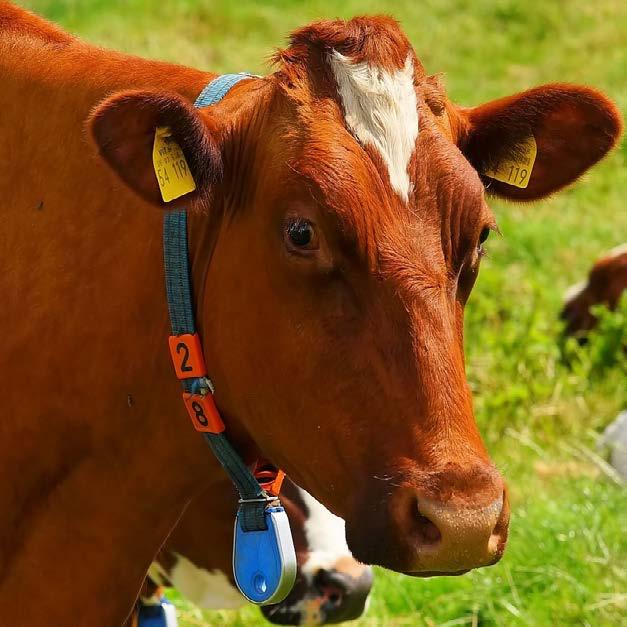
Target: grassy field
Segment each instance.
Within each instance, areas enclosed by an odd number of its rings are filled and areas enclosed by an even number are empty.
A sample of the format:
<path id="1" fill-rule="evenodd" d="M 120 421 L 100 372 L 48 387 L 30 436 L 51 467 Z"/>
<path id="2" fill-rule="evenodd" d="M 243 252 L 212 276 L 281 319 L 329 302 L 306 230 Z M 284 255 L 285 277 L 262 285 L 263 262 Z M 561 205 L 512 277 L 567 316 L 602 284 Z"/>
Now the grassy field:
<path id="1" fill-rule="evenodd" d="M 530 207 L 493 202 L 503 236 L 490 239 L 488 256 L 467 309 L 467 366 L 481 429 L 496 462 L 509 480 L 513 509 L 509 549 L 499 565 L 456 579 L 413 580 L 378 570 L 372 603 L 359 625 L 624 625 L 627 612 L 627 495 L 607 471 L 595 448 L 599 431 L 627 405 L 626 355 L 617 345 L 627 342 L 627 309 L 605 321 L 605 328 L 585 351 L 558 345 L 560 326 L 556 319 L 564 287 L 581 279 L 598 253 L 627 240 L 627 206 L 625 202 L 627 145 L 624 141 L 618 150 L 567 193 Z M 313 19 L 376 12 L 392 13 L 401 21 L 429 72 L 444 71 L 451 98 L 465 104 L 473 104 L 538 84 L 558 80 L 587 83 L 603 89 L 627 111 L 627 3 L 621 0 L 532 0 L 449 0 L 327 1 L 178 0 L 170 2 L 143 0 L 29 0 L 26 4 L 88 40 L 140 54 L 182 62 L 217 71 L 268 71 L 265 61 L 291 29 Z M 251 625 L 263 623 L 257 609 L 204 614 L 182 603 L 181 625 Z M 570 366 L 565 364 L 562 349 L 570 354 Z"/>

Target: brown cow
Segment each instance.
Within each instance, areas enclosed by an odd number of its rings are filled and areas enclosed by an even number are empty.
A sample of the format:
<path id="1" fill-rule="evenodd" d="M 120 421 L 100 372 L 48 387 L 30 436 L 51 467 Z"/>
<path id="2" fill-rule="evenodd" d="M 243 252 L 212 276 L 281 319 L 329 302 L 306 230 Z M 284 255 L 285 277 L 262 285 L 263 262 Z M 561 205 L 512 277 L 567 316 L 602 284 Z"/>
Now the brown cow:
<path id="1" fill-rule="evenodd" d="M 2 419 L 0 430 L 0 606 L 5 624 L 115 626 L 127 617 L 151 560 L 190 499 L 221 478 L 219 466 L 189 424 L 167 351 L 168 319 L 163 287 L 161 232 L 163 209 L 189 208 L 189 238 L 197 321 L 217 403 L 234 446 L 247 461 L 264 456 L 346 521 L 348 545 L 357 559 L 415 575 L 456 574 L 498 561 L 505 549 L 509 515 L 504 481 L 489 459 L 476 425 L 464 369 L 462 313 L 478 272 L 484 241 L 496 223 L 484 193 L 529 202 L 567 186 L 606 154 L 621 133 L 620 113 L 604 95 L 586 87 L 552 84 L 467 109 L 453 105 L 436 79 L 428 76 L 398 24 L 387 16 L 318 22 L 294 32 L 270 76 L 240 81 L 219 104 L 196 111 L 190 103 L 214 76 L 191 68 L 150 61 L 90 46 L 6 2 L 0 2 L 0 133 L 5 161 L 0 169 L 2 294 Z M 168 205 L 161 200 L 151 158 L 155 127 L 167 126 L 184 151 L 197 190 Z M 499 180 L 510 163 L 517 187 Z M 531 142 L 538 150 L 531 172 Z M 84 600 L 77 617 L 75 598 Z"/>
<path id="2" fill-rule="evenodd" d="M 334 515 L 307 493 L 286 478 L 283 484 L 281 499 L 289 518 L 297 555 L 298 571 L 296 582 L 292 591 L 283 602 L 262 608 L 263 613 L 271 622 L 279 624 L 328 624 L 354 619 L 362 615 L 372 584 L 372 569 L 354 560 L 346 544 L 344 522 Z M 235 586 L 232 570 L 232 547 L 233 523 L 238 502 L 229 480 L 225 479 L 192 501 L 149 570 L 150 580 L 147 584 L 143 602 L 154 603 L 158 598 L 157 586 L 175 586 L 182 595 L 200 607 L 208 609 L 237 609 L 247 602 Z"/>
<path id="3" fill-rule="evenodd" d="M 591 310 L 592 306 L 601 304 L 605 305 L 611 310 L 615 310 L 623 293 L 627 288 L 627 243 L 611 250 L 596 261 L 590 271 L 586 281 L 570 287 L 564 298 L 564 303 L 560 316 L 565 322 L 564 332 L 568 335 L 576 335 L 584 343 L 587 332 L 596 327 L 597 319 Z"/>

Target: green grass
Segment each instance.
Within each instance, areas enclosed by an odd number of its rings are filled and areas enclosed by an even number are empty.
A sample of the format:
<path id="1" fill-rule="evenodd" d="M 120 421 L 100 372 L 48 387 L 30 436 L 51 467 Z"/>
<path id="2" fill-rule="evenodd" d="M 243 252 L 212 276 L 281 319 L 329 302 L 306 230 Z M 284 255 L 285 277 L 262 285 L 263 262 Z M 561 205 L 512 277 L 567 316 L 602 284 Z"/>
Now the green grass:
<path id="1" fill-rule="evenodd" d="M 474 392 L 478 420 L 490 450 L 509 480 L 513 508 L 510 545 L 501 564 L 455 579 L 414 580 L 378 570 L 372 603 L 361 625 L 620 625 L 627 611 L 627 498 L 624 488 L 615 483 L 594 451 L 597 434 L 627 403 L 625 354 L 616 345 L 626 341 L 626 310 L 605 322 L 605 329 L 585 352 L 568 345 L 569 366 L 558 343 L 559 325 L 556 319 L 564 287 L 582 278 L 597 254 L 627 239 L 627 210 L 623 196 L 627 181 L 627 143 L 568 192 L 531 207 L 493 202 L 503 236 L 491 238 L 478 283 L 466 311 L 468 375 Z M 402 23 L 429 72 L 444 71 L 451 98 L 470 105 L 540 83 L 558 80 L 588 83 L 607 91 L 625 112 L 627 105 L 627 3 L 621 0 L 572 1 L 466 0 L 311 1 L 181 0 L 170 2 L 143 0 L 31 0 L 25 3 L 88 40 L 140 54 L 167 59 L 219 71 L 267 71 L 266 60 L 292 28 L 317 18 L 376 12 L 393 13 Z M 263 623 L 257 609 L 203 614 L 181 601 L 181 625 L 251 625 Z"/>

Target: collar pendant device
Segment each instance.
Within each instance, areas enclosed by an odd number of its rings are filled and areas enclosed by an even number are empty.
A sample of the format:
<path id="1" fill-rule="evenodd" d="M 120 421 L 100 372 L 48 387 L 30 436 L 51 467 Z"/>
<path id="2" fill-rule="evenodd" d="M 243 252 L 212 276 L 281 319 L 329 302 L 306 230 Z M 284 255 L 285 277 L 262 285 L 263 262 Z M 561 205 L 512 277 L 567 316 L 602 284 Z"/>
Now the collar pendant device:
<path id="1" fill-rule="evenodd" d="M 182 211 L 168 211 L 164 216 L 163 235 L 164 262 L 167 298 L 172 334 L 169 339 L 169 346 L 177 378 L 181 380 L 183 391 L 183 401 L 196 430 L 200 432 L 227 473 L 239 493 L 239 505 L 235 523 L 233 554 L 234 578 L 241 593 L 250 601 L 258 605 L 277 603 L 283 600 L 293 587 L 296 575 L 296 557 L 288 519 L 278 497 L 284 473 L 269 464 L 257 462 L 252 472 L 233 448 L 225 434 L 225 426 L 213 400 L 213 387 L 207 375 L 200 338 L 195 328 L 188 258 L 187 213 Z M 198 108 L 208 106 L 220 101 L 234 84 L 251 76 L 243 73 L 219 76 L 205 87 L 193 105 Z"/>

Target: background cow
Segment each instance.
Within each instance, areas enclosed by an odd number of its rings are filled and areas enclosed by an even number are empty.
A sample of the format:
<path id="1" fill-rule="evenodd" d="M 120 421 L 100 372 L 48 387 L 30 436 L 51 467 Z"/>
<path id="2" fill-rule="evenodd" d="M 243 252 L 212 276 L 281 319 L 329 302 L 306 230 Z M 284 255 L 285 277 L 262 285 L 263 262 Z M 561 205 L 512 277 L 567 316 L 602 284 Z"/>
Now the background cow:
<path id="1" fill-rule="evenodd" d="M 297 579 L 292 591 L 283 602 L 262 608 L 264 615 L 273 623 L 294 625 L 335 623 L 358 618 L 364 610 L 372 584 L 372 569 L 354 560 L 346 544 L 344 521 L 332 514 L 305 491 L 286 479 L 283 484 L 281 500 L 288 515 L 297 553 L 298 567 Z M 154 603 L 159 600 L 158 586 L 174 586 L 181 594 L 199 607 L 207 609 L 231 609 L 240 607 L 247 602 L 234 585 L 232 570 L 232 546 L 233 524 L 237 503 L 231 483 L 225 479 L 223 483 L 194 499 L 188 507 L 149 571 L 149 580 L 142 594 L 144 602 Z M 217 500 L 221 506 L 216 510 Z"/>
<path id="2" fill-rule="evenodd" d="M 611 250 L 596 261 L 589 272 L 586 280 L 570 287 L 565 295 L 563 307 L 560 316 L 565 322 L 565 334 L 574 335 L 584 339 L 586 333 L 596 326 L 597 320 L 591 310 L 592 306 L 602 304 L 613 310 L 617 307 L 623 293 L 627 288 L 627 244 L 623 244 Z"/>

